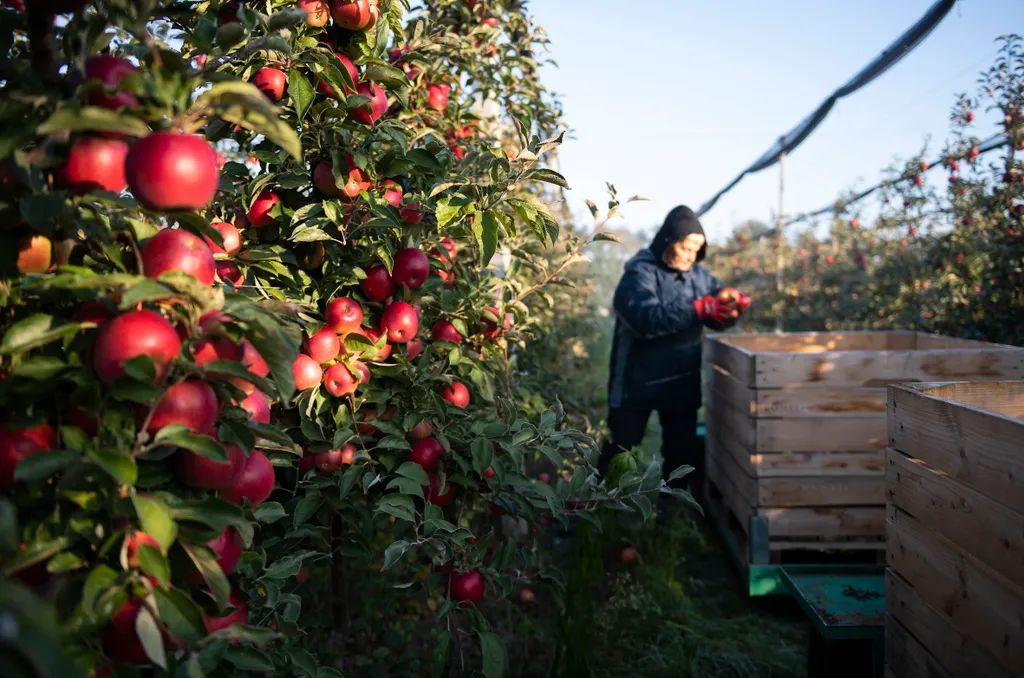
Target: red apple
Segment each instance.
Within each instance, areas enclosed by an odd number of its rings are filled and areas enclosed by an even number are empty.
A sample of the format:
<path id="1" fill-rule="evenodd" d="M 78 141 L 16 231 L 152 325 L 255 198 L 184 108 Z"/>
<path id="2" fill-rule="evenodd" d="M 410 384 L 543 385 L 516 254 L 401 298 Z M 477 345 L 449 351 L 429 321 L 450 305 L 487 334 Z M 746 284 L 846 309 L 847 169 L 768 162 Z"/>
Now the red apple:
<path id="1" fill-rule="evenodd" d="M 392 278 L 397 285 L 405 285 L 412 289 L 418 288 L 423 285 L 430 273 L 430 264 L 427 255 L 417 248 L 405 248 L 396 252 L 392 273 Z"/>
<path id="2" fill-rule="evenodd" d="M 363 408 L 363 421 L 357 425 L 357 432 L 363 435 L 374 435 L 380 431 L 370 423 L 368 423 L 378 418 L 385 421 L 390 421 L 398 409 L 394 406 L 390 406 L 381 414 L 373 407 L 367 407 Z"/>
<path id="3" fill-rule="evenodd" d="M 241 540 L 235 529 L 229 526 L 219 535 L 206 544 L 215 554 L 218 564 L 225 575 L 230 575 L 235 571 L 240 560 L 243 548 Z"/>
<path id="4" fill-rule="evenodd" d="M 402 218 L 404 223 L 408 225 L 414 225 L 419 224 L 422 220 L 423 214 L 420 208 L 421 206 L 419 202 L 408 202 L 400 211 L 400 215 Z"/>
<path id="5" fill-rule="evenodd" d="M 257 423 L 266 424 L 270 424 L 270 404 L 265 394 L 256 389 L 240 402 L 239 406 L 251 414 L 250 420 Z"/>
<path id="6" fill-rule="evenodd" d="M 151 433 L 155 433 L 165 426 L 172 424 L 182 424 L 193 432 L 206 433 L 213 429 L 220 410 L 216 393 L 208 383 L 194 378 L 174 385 L 167 390 L 154 407 L 146 430 Z"/>
<path id="7" fill-rule="evenodd" d="M 392 277 L 388 272 L 386 267 L 382 265 L 375 265 L 366 270 L 366 277 L 359 281 L 360 287 L 364 295 L 372 301 L 383 301 L 394 295 L 397 290 L 397 287 Z"/>
<path id="8" fill-rule="evenodd" d="M 545 472 L 542 472 L 537 475 L 537 480 L 542 483 L 549 484 L 551 480 L 551 478 L 549 474 Z"/>
<path id="9" fill-rule="evenodd" d="M 322 0 L 299 0 L 296 4 L 297 8 L 305 10 L 308 15 L 307 24 L 311 26 L 318 27 L 326 26 L 330 18 L 330 11 L 327 3 Z"/>
<path id="10" fill-rule="evenodd" d="M 358 374 L 358 384 L 366 384 L 370 382 L 372 375 L 369 366 L 361 362 L 355 362 L 353 368 Z"/>
<path id="11" fill-rule="evenodd" d="M 405 356 L 406 360 L 413 361 L 422 353 L 423 340 L 419 338 L 415 338 L 406 343 L 406 351 Z"/>
<path id="12" fill-rule="evenodd" d="M 374 18 L 371 12 L 371 0 L 331 0 L 331 14 L 335 24 L 346 30 L 353 31 L 361 31 L 369 26 Z"/>
<path id="13" fill-rule="evenodd" d="M 421 440 L 430 436 L 433 434 L 434 428 L 431 422 L 427 420 L 423 420 L 414 426 L 408 433 L 409 437 L 415 440 Z"/>
<path id="14" fill-rule="evenodd" d="M 427 502 L 439 506 L 444 506 L 450 503 L 454 496 L 455 491 L 454 486 L 449 483 L 445 483 L 445 492 L 442 493 L 441 481 L 440 477 L 432 473 L 428 473 L 429 485 L 424 486 L 424 494 Z"/>
<path id="15" fill-rule="evenodd" d="M 84 72 L 86 81 L 97 80 L 102 86 L 90 90 L 86 97 L 88 105 L 114 110 L 124 107 L 135 108 L 139 107 L 139 102 L 135 95 L 129 92 L 117 91 L 122 79 L 139 71 L 129 60 L 111 55 L 97 55 L 86 58 Z"/>
<path id="16" fill-rule="evenodd" d="M 391 354 L 393 350 L 393 346 L 389 343 L 385 342 L 384 346 L 373 353 L 367 355 L 367 358 L 380 362 L 386 360 Z M 365 331 L 367 338 L 375 344 L 377 343 L 384 333 L 376 329 L 370 328 Z"/>
<path id="17" fill-rule="evenodd" d="M 90 323 L 101 327 L 114 318 L 117 314 L 107 304 L 101 301 L 95 300 L 84 303 L 78 307 L 73 315 L 73 321 L 81 323 Z"/>
<path id="18" fill-rule="evenodd" d="M 387 307 L 381 317 L 381 330 L 387 333 L 388 341 L 394 343 L 405 343 L 415 337 L 419 327 L 417 314 L 411 305 L 405 302 L 394 302 Z"/>
<path id="19" fill-rule="evenodd" d="M 444 454 L 444 449 L 441 443 L 433 438 L 424 438 L 414 443 L 408 456 L 408 460 L 419 465 L 426 471 L 434 471 Z"/>
<path id="20" fill-rule="evenodd" d="M 234 225 L 223 221 L 219 219 L 215 219 L 210 223 L 210 227 L 220 233 L 223 242 L 223 246 L 217 244 L 208 236 L 204 235 L 203 237 L 211 251 L 215 254 L 220 254 L 235 255 L 241 250 L 241 233 Z"/>
<path id="21" fill-rule="evenodd" d="M 252 81 L 257 88 L 273 102 L 278 102 L 283 98 L 286 91 L 288 79 L 286 74 L 282 71 L 276 68 L 270 67 L 265 67 L 257 71 Z"/>
<path id="22" fill-rule="evenodd" d="M 498 324 L 486 316 L 482 318 L 482 323 L 483 333 L 486 338 L 491 339 L 495 338 L 500 335 L 503 331 L 508 331 L 511 327 L 511 317 L 508 315 L 504 315 L 503 329 L 499 329 Z M 501 318 L 503 314 L 495 307 L 487 307 L 485 310 L 491 313 L 497 318 Z"/>
<path id="23" fill-rule="evenodd" d="M 216 193 L 219 177 L 215 151 L 203 136 L 156 132 L 134 142 L 126 157 L 125 174 L 133 196 L 146 208 L 157 211 L 200 210 L 208 206 Z"/>
<path id="24" fill-rule="evenodd" d="M 322 382 L 323 376 L 323 368 L 311 357 L 303 353 L 299 353 L 293 365 L 293 372 L 297 390 L 301 391 L 314 388 Z"/>
<path id="25" fill-rule="evenodd" d="M 323 381 L 325 390 L 331 395 L 335 397 L 342 397 L 354 393 L 357 387 L 358 383 L 356 379 L 345 364 L 341 363 L 336 363 L 327 368 L 324 374 Z"/>
<path id="26" fill-rule="evenodd" d="M 315 467 L 324 472 L 331 472 L 343 466 L 354 463 L 357 452 L 357 448 L 351 443 L 346 443 L 342 448 L 321 453 L 314 455 L 314 463 Z"/>
<path id="27" fill-rule="evenodd" d="M 485 591 L 485 582 L 482 576 L 476 570 L 463 573 L 453 573 L 450 580 L 450 598 L 460 604 L 464 604 L 469 603 L 478 604 L 482 601 Z"/>
<path id="28" fill-rule="evenodd" d="M 488 479 L 492 479 L 496 477 L 496 473 L 492 467 L 487 467 L 483 472 L 484 478 Z"/>
<path id="29" fill-rule="evenodd" d="M 236 592 L 232 592 L 229 597 L 228 603 L 236 608 L 224 616 L 220 617 L 212 617 L 203 611 L 203 621 L 208 632 L 211 633 L 228 628 L 233 625 L 248 625 L 248 612 L 245 604 Z M 237 640 L 231 640 L 233 644 Z"/>
<path id="30" fill-rule="evenodd" d="M 345 55 L 339 52 L 335 52 L 334 56 L 341 62 L 342 66 L 349 75 L 354 87 L 359 81 L 359 72 L 357 66 Z M 338 93 L 328 83 L 317 77 L 317 90 L 325 96 L 336 99 L 340 98 Z M 343 84 L 343 91 L 350 94 L 356 90 Z"/>
<path id="31" fill-rule="evenodd" d="M 458 381 L 453 381 L 451 386 L 444 386 L 440 392 L 442 399 L 459 408 L 467 408 L 470 402 L 470 395 L 466 386 Z"/>
<path id="32" fill-rule="evenodd" d="M 626 548 L 621 551 L 620 556 L 620 561 L 624 564 L 632 564 L 636 562 L 638 558 L 638 553 L 632 548 Z"/>
<path id="33" fill-rule="evenodd" d="M 277 204 L 281 202 L 281 197 L 271 191 L 262 191 L 253 203 L 247 215 L 247 219 L 251 227 L 256 228 L 268 226 L 275 222 L 275 218 L 269 214 Z"/>
<path id="34" fill-rule="evenodd" d="M 533 603 L 535 600 L 535 594 L 529 589 L 522 589 L 519 594 L 519 598 L 520 602 L 527 604 Z"/>
<path id="35" fill-rule="evenodd" d="M 230 485 L 220 491 L 221 498 L 239 505 L 243 505 L 243 499 L 248 499 L 252 507 L 258 506 L 268 499 L 274 489 L 275 479 L 274 469 L 268 458 L 262 453 L 254 450 L 245 461 L 243 467 Z"/>
<path id="36" fill-rule="evenodd" d="M 445 321 L 439 321 L 432 327 L 432 338 L 435 340 L 443 340 L 458 344 L 463 341 L 463 337 L 458 331 L 452 323 Z"/>
<path id="37" fill-rule="evenodd" d="M 114 613 L 111 619 L 110 625 L 102 629 L 100 637 L 104 652 L 110 659 L 117 663 L 138 664 L 149 664 L 149 659 L 135 629 L 137 617 L 144 603 L 138 598 L 132 598 Z"/>
<path id="38" fill-rule="evenodd" d="M 22 275 L 39 275 L 49 270 L 52 264 L 52 257 L 53 245 L 51 240 L 45 236 L 37 234 L 27 234 L 20 239 L 18 248 L 17 269 Z"/>
<path id="39" fill-rule="evenodd" d="M 397 208 L 401 204 L 403 193 L 401 185 L 394 181 L 389 179 L 384 181 L 382 184 L 383 192 L 382 196 L 388 203 Z"/>
<path id="40" fill-rule="evenodd" d="M 140 531 L 132 531 L 126 538 L 127 543 L 126 547 L 128 563 L 130 567 L 137 568 L 141 566 L 138 557 L 138 553 L 141 546 L 146 545 L 150 546 L 158 550 L 162 550 L 159 542 L 153 537 L 147 533 Z"/>
<path id="41" fill-rule="evenodd" d="M 342 188 L 338 185 L 333 173 L 333 166 L 331 162 L 327 161 L 322 161 L 315 166 L 312 173 L 312 178 L 315 188 L 323 194 L 329 197 L 340 197 L 342 194 Z"/>
<path id="42" fill-rule="evenodd" d="M 427 105 L 428 107 L 437 111 L 444 111 L 448 105 L 450 100 L 450 86 L 446 84 L 434 84 L 429 86 L 427 90 L 428 94 Z"/>
<path id="43" fill-rule="evenodd" d="M 128 144 L 121 140 L 96 137 L 79 137 L 70 147 L 66 162 L 58 171 L 56 177 L 61 185 L 71 188 L 80 195 L 99 190 L 119 193 L 126 188 L 125 163 L 129 150 Z"/>
<path id="44" fill-rule="evenodd" d="M 122 362 L 144 355 L 152 359 L 156 368 L 156 382 L 161 381 L 166 375 L 171 363 L 180 353 L 181 341 L 174 327 L 160 314 L 151 310 L 144 309 L 123 313 L 103 327 L 93 348 L 93 367 L 101 380 L 109 385 L 125 373 Z"/>
<path id="45" fill-rule="evenodd" d="M 223 445 L 229 461 L 221 462 L 197 454 L 187 450 L 181 450 L 175 455 L 176 471 L 179 480 L 185 485 L 200 489 L 219 489 L 229 487 L 241 470 L 245 462 L 245 454 L 240 446 L 233 444 Z"/>
<path id="46" fill-rule="evenodd" d="M 142 244 L 142 257 L 143 269 L 147 277 L 155 279 L 165 273 L 177 271 L 189 274 L 203 285 L 212 285 L 215 279 L 216 265 L 212 252 L 203 239 L 187 231 L 173 228 L 168 228 L 158 232 Z"/>
<path id="47" fill-rule="evenodd" d="M 482 23 L 492 28 L 497 28 L 500 24 L 500 20 L 495 17 L 489 17 L 484 19 Z"/>
<path id="48" fill-rule="evenodd" d="M 325 322 L 335 333 L 342 335 L 354 332 L 360 329 L 363 319 L 363 311 L 361 306 L 356 300 L 346 297 L 332 299 L 328 304 L 325 311 Z"/>
<path id="49" fill-rule="evenodd" d="M 307 354 L 317 362 L 321 364 L 327 364 L 337 357 L 341 349 L 341 343 L 338 336 L 332 328 L 325 326 L 306 339 L 304 349 Z"/>
<path id="50" fill-rule="evenodd" d="M 452 262 L 456 259 L 458 252 L 458 246 L 456 242 L 450 238 L 445 238 L 440 241 L 439 247 L 435 247 L 431 252 L 432 255 L 436 256 L 446 262 Z"/>
<path id="51" fill-rule="evenodd" d="M 215 263 L 215 270 L 218 278 L 223 282 L 229 284 L 235 289 L 244 282 L 244 274 L 240 268 L 236 263 L 231 261 L 222 260 Z"/>
<path id="52" fill-rule="evenodd" d="M 370 82 L 362 82 L 357 87 L 356 92 L 370 98 L 370 103 L 350 110 L 351 117 L 357 121 L 366 125 L 374 125 L 386 112 L 388 108 L 386 91 L 376 83 Z"/>
<path id="53" fill-rule="evenodd" d="M 10 488 L 14 483 L 14 475 L 16 466 L 24 459 L 37 453 L 54 449 L 57 444 L 57 433 L 49 424 L 45 423 L 29 429 L 11 429 L 0 423 L 0 488 Z"/>

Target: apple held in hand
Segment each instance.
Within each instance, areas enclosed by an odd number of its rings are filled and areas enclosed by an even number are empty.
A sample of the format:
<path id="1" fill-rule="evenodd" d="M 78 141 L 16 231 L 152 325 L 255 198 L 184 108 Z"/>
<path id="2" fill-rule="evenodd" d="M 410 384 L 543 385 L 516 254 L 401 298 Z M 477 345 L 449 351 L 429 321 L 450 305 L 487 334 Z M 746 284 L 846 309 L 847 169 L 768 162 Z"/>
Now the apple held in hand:
<path id="1" fill-rule="evenodd" d="M 731 287 L 726 287 L 719 291 L 717 296 L 718 300 L 727 305 L 734 306 L 740 312 L 746 311 L 750 306 L 752 301 L 750 297 Z"/>

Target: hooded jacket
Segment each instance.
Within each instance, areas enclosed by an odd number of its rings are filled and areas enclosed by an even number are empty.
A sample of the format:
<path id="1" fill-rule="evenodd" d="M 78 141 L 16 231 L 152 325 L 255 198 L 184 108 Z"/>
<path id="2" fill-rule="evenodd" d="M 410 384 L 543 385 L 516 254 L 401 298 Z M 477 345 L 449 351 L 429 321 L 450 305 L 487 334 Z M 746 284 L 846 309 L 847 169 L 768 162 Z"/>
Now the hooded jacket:
<path id="1" fill-rule="evenodd" d="M 693 304 L 696 299 L 719 291 L 724 285 L 700 264 L 706 253 L 706 245 L 698 252 L 697 261 L 689 272 L 680 272 L 670 268 L 661 261 L 667 247 L 693 233 L 705 234 L 691 208 L 680 206 L 671 211 L 649 247 L 642 250 L 628 262 L 615 292 L 613 306 L 616 316 L 609 385 L 610 407 L 666 411 L 696 409 L 701 405 L 701 381 L 700 377 L 702 325 Z"/>

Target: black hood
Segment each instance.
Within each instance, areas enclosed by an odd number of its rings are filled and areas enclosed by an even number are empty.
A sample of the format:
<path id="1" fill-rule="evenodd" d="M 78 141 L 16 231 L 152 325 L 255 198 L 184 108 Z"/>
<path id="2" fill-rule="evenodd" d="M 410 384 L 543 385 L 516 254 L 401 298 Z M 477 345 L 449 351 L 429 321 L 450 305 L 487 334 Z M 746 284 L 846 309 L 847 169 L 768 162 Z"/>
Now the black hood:
<path id="1" fill-rule="evenodd" d="M 661 227 L 649 247 L 659 262 L 661 262 L 665 250 L 673 243 L 683 240 L 690 234 L 699 234 L 706 237 L 703 229 L 695 213 L 688 206 L 679 206 L 670 211 Z M 697 256 L 697 262 L 703 261 L 706 255 L 707 245 L 705 241 Z"/>

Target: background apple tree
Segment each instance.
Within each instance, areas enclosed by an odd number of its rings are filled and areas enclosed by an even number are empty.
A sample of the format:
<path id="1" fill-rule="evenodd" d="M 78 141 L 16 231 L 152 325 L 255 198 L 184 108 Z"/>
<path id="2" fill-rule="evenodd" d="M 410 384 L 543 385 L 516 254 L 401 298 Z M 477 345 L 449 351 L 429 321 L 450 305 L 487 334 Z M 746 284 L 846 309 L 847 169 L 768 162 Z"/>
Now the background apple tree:
<path id="1" fill-rule="evenodd" d="M 537 59 L 547 41 L 516 0 L 376 1 L 222 2 L 79 0 L 9 0 L 0 11 L 0 174 L 2 338 L 0 342 L 0 663 L 9 676 L 273 676 L 507 675 L 508 606 L 533 601 L 532 582 L 543 582 L 555 607 L 566 578 L 544 548 L 551 530 L 619 509 L 647 517 L 662 485 L 656 468 L 619 467 L 614 488 L 594 476 L 591 436 L 565 425 L 563 408 L 538 379 L 522 379 L 532 337 L 543 335 L 586 245 L 611 235 L 562 231 L 551 209 L 567 182 L 545 162 L 561 141 L 559 106 L 537 79 Z"/>

